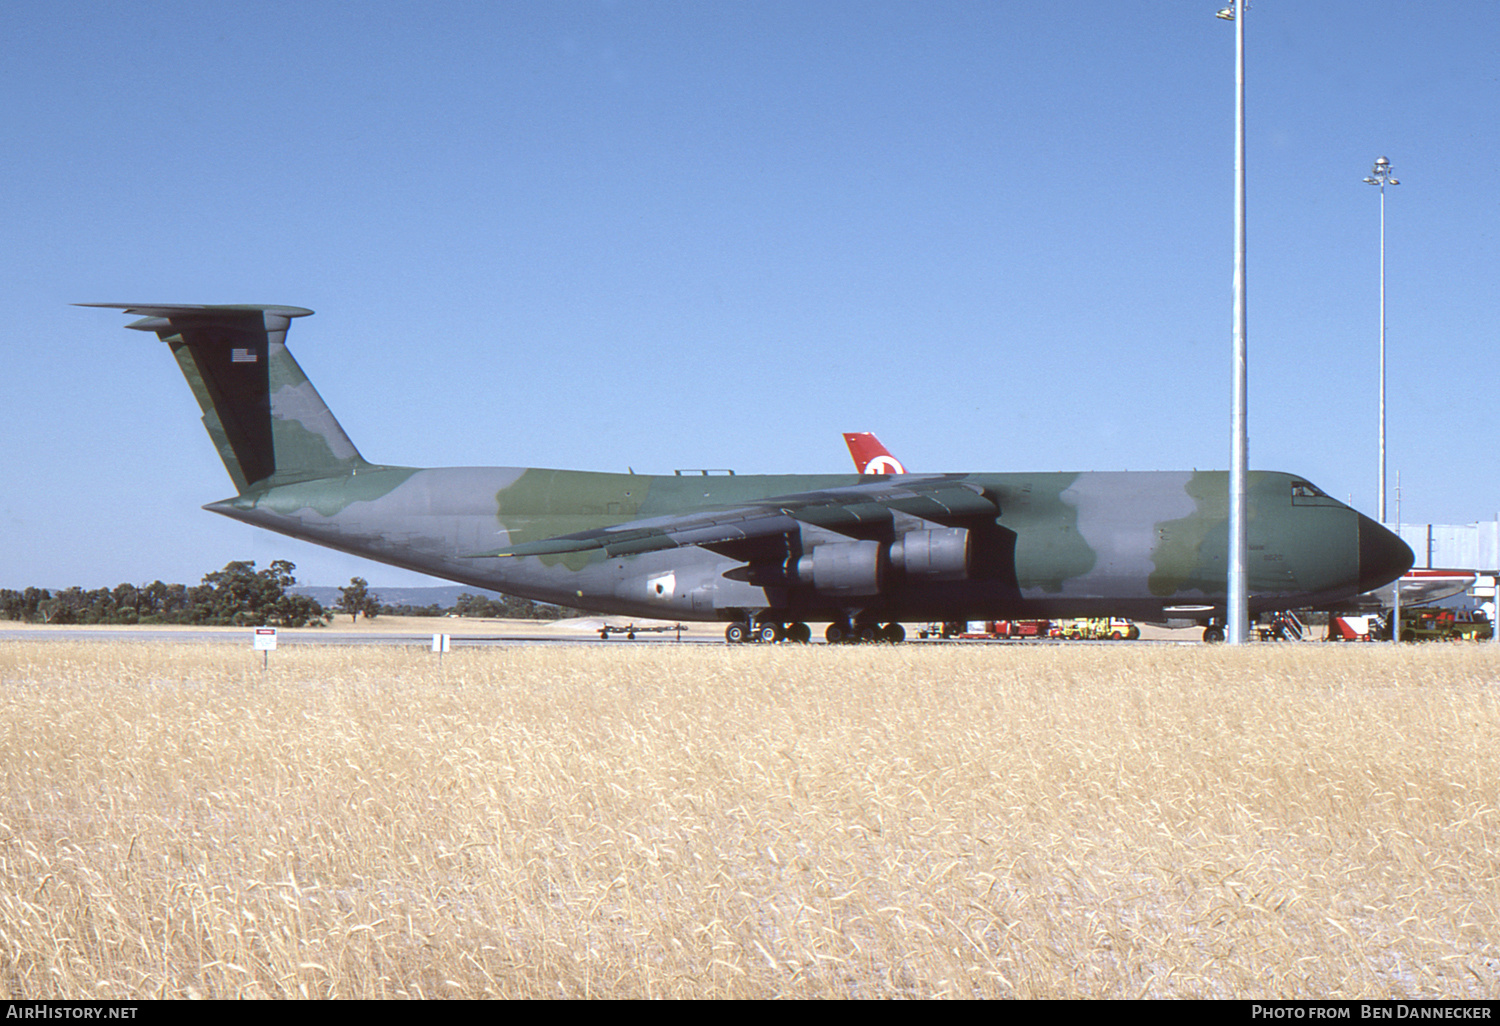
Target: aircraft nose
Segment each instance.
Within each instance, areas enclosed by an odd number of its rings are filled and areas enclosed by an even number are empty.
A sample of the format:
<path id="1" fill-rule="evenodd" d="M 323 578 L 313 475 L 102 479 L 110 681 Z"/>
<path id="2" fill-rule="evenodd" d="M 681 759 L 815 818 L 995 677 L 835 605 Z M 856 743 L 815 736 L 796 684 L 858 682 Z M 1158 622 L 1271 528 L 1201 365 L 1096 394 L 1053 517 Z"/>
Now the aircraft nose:
<path id="1" fill-rule="evenodd" d="M 1359 549 L 1359 592 L 1365 592 L 1384 586 L 1404 574 L 1414 563 L 1414 553 L 1398 536 L 1367 516 L 1360 514 L 1358 525 Z"/>

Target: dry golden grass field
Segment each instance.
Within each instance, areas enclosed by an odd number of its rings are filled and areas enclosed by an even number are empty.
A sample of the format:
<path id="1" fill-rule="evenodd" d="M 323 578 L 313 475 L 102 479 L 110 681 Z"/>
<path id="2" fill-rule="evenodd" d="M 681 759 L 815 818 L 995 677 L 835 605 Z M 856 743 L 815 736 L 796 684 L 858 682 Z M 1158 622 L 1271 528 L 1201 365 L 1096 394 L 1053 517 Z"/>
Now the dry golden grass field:
<path id="1" fill-rule="evenodd" d="M 7 998 L 286 997 L 1024 997 L 1500 997 L 1500 656 L 1490 646 L 1010 647 L 517 646 L 458 650 L 443 661 L 415 648 L 292 646 L 273 653 L 268 674 L 247 646 L 0 640 L 0 995 Z"/>

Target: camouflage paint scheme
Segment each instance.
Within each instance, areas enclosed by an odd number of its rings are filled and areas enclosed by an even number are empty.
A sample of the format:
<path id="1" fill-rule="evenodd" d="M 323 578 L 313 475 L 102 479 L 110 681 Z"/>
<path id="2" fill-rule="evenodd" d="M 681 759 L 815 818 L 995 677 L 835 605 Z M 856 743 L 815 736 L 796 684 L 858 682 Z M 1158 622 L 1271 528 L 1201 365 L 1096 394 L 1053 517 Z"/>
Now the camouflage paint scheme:
<path id="1" fill-rule="evenodd" d="M 1113 615 L 1145 620 L 1221 618 L 1224 607 L 1227 548 L 1227 474 L 1223 472 L 1001 473 L 874 475 L 634 475 L 517 467 L 424 469 L 371 464 L 352 444 L 284 344 L 290 319 L 312 313 L 296 307 L 89 304 L 143 315 L 129 327 L 154 332 L 169 345 L 203 412 L 203 420 L 239 493 L 204 507 L 243 522 L 397 566 L 515 595 L 612 614 L 781 624 L 809 620 L 851 623 Z M 1399 577 L 1412 563 L 1412 553 L 1394 534 L 1291 474 L 1260 472 L 1248 475 L 1251 611 L 1331 606 Z"/>

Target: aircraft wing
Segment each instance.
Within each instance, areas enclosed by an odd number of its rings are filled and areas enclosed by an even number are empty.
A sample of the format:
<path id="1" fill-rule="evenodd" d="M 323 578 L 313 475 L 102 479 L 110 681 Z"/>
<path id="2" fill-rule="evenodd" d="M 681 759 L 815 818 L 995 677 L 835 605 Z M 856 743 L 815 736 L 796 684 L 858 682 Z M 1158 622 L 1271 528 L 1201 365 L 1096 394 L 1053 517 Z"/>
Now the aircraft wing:
<path id="1" fill-rule="evenodd" d="M 639 520 L 608 527 L 503 547 L 476 557 L 557 555 L 601 549 L 609 557 L 695 545 L 748 560 L 754 543 L 796 533 L 802 523 L 854 537 L 879 537 L 891 531 L 896 512 L 941 524 L 999 515 L 999 506 L 978 487 L 951 476 L 905 477 L 897 484 L 880 482 L 774 497 L 752 503 Z"/>

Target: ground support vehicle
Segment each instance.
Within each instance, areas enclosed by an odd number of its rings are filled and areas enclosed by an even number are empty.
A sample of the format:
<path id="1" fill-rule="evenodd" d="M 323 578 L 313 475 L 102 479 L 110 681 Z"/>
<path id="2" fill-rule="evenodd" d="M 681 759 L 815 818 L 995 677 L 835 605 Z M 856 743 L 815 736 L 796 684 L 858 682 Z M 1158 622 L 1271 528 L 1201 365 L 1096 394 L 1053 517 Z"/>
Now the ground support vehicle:
<path id="1" fill-rule="evenodd" d="M 1401 608 L 1399 639 L 1404 642 L 1439 640 L 1457 641 L 1464 640 L 1489 640 L 1494 632 L 1487 618 L 1480 612 L 1461 612 L 1435 607 Z M 1389 639 L 1389 626 L 1383 635 Z"/>
<path id="2" fill-rule="evenodd" d="M 1120 618 L 1077 618 L 1061 623 L 1059 637 L 1071 640 L 1137 640 L 1140 636 L 1140 628 L 1131 620 Z"/>
<path id="3" fill-rule="evenodd" d="M 1276 614 L 1267 624 L 1255 626 L 1259 641 L 1300 641 L 1304 639 L 1306 628 L 1298 617 L 1289 611 Z"/>
<path id="4" fill-rule="evenodd" d="M 1326 637 L 1327 641 L 1358 642 L 1367 642 L 1375 640 L 1382 630 L 1378 617 L 1373 615 L 1352 615 L 1346 616 L 1330 615 Z"/>
<path id="5" fill-rule="evenodd" d="M 1059 627 L 1050 620 L 956 621 L 926 624 L 918 630 L 918 637 L 925 639 L 934 637 L 946 639 L 979 640 L 1034 640 L 1059 636 Z"/>
<path id="6" fill-rule="evenodd" d="M 681 624 L 665 625 L 638 626 L 632 623 L 623 626 L 606 624 L 597 629 L 601 640 L 608 640 L 612 634 L 617 635 L 624 634 L 627 640 L 635 640 L 637 632 L 676 632 L 680 639 L 680 634 L 683 628 Z"/>
<path id="7" fill-rule="evenodd" d="M 971 622 L 969 626 L 972 636 L 1022 639 L 1040 639 L 1058 636 L 1058 627 L 1050 620 L 1041 619 L 1037 620 L 988 621 L 981 624 Z M 974 629 L 982 626 L 981 630 Z"/>

